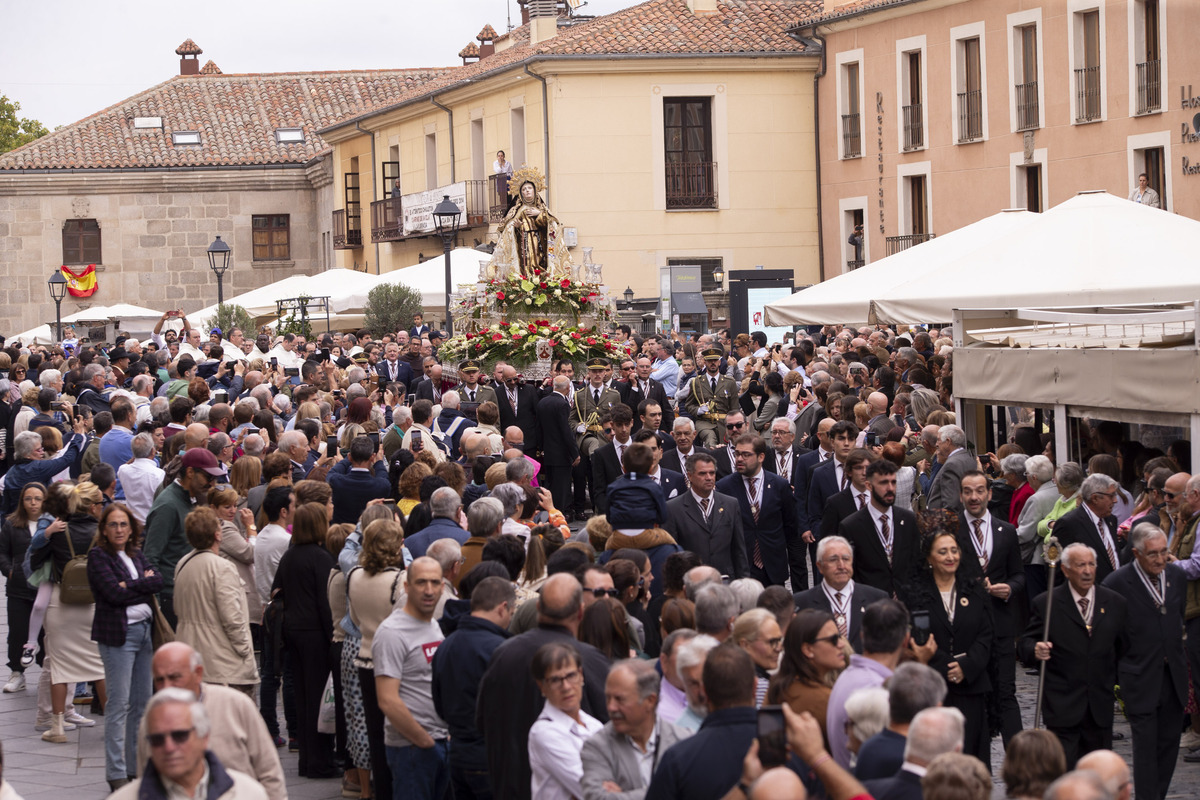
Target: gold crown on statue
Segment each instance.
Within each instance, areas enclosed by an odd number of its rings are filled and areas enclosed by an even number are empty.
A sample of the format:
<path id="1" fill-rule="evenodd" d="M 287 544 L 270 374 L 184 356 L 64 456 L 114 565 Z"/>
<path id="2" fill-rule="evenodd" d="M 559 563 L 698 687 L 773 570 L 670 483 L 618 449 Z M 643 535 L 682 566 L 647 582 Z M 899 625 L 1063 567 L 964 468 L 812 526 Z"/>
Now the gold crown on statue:
<path id="1" fill-rule="evenodd" d="M 520 189 L 524 182 L 531 182 L 540 196 L 544 195 L 546 191 L 546 179 L 542 172 L 536 167 L 526 165 L 514 171 L 508 185 L 508 194 L 512 197 L 519 197 Z"/>

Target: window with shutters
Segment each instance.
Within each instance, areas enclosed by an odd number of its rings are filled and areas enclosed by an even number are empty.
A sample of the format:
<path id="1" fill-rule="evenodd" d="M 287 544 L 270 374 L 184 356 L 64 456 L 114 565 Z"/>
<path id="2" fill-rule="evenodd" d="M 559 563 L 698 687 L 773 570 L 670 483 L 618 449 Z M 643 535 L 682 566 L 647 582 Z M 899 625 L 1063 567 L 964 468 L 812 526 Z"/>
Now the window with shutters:
<path id="1" fill-rule="evenodd" d="M 100 264 L 102 260 L 101 249 L 101 234 L 98 221 L 94 219 L 74 219 L 64 222 L 62 233 L 63 265 L 74 265 Z"/>
<path id="2" fill-rule="evenodd" d="M 663 112 L 665 141 L 666 197 L 667 209 L 715 208 L 717 204 L 716 165 L 713 160 L 711 97 L 669 97 L 663 99 Z"/>
<path id="3" fill-rule="evenodd" d="M 253 261 L 267 261 L 290 260 L 290 215 L 254 215 L 252 219 L 253 237 Z"/>
<path id="4" fill-rule="evenodd" d="M 987 137 L 987 97 L 985 28 L 983 22 L 975 22 L 951 28 L 952 53 L 954 58 L 950 101 L 954 112 L 951 117 L 952 134 L 957 145 L 986 141 Z"/>

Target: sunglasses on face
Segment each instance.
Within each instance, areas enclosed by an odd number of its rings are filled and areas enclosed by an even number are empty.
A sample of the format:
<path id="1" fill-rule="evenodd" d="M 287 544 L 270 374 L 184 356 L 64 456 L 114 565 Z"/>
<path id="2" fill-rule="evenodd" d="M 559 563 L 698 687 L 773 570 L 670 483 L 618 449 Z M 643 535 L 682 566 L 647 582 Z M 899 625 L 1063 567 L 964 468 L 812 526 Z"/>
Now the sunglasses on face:
<path id="1" fill-rule="evenodd" d="M 174 744 L 181 745 L 187 742 L 195 728 L 187 728 L 189 729 L 173 730 L 168 732 L 147 734 L 146 738 L 149 745 L 153 748 L 159 748 L 165 745 L 168 735 Z"/>
<path id="2" fill-rule="evenodd" d="M 607 596 L 609 597 L 616 598 L 619 596 L 619 592 L 614 588 L 609 589 L 601 588 L 588 589 L 587 591 L 591 592 L 596 599 L 601 599 Z"/>
<path id="3" fill-rule="evenodd" d="M 814 639 L 814 643 L 820 642 L 824 642 L 836 647 L 841 637 L 840 632 L 826 637 L 819 637 Z"/>
<path id="4" fill-rule="evenodd" d="M 727 430 L 731 430 L 740 429 L 744 427 L 744 423 L 727 423 L 726 426 Z"/>

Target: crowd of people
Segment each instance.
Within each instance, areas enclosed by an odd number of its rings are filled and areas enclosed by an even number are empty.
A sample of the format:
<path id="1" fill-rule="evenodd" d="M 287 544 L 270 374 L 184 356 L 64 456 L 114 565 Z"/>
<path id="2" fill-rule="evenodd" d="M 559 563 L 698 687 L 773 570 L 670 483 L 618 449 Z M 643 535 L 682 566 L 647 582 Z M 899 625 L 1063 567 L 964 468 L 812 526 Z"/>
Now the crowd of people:
<path id="1" fill-rule="evenodd" d="M 1003 446 L 978 455 L 953 413 L 953 349 L 949 329 L 816 327 L 771 344 L 762 332 L 641 337 L 621 328 L 621 358 L 556 363 L 544 381 L 525 380 L 519 364 L 438 361 L 441 335 L 416 318 L 410 331 L 299 336 L 194 330 L 178 312 L 165 313 L 149 340 L 0 349 L 0 438 L 4 521 L 0 536 L 9 625 L 7 694 L 27 691 L 25 670 L 40 663 L 36 725 L 49 743 L 95 721 L 74 709 L 83 694 L 105 718 L 106 779 L 118 796 L 287 797 L 279 749 L 295 750 L 302 778 L 340 779 L 343 798 L 866 798 L 990 798 L 993 738 L 1002 740 L 1004 784 L 1012 798 L 1166 798 L 1177 758 L 1200 760 L 1200 721 L 1188 675 L 1200 676 L 1200 478 L 1189 475 L 1186 442 L 1140 445 L 1124 426 L 1103 422 L 1072 427 L 1074 461 L 1056 460 L 1050 435 L 1018 408 Z M 1015 687 L 1018 668 L 1044 671 L 1043 729 L 1025 730 Z M 1116 692 L 1133 732 L 1133 771 L 1112 749 Z"/>

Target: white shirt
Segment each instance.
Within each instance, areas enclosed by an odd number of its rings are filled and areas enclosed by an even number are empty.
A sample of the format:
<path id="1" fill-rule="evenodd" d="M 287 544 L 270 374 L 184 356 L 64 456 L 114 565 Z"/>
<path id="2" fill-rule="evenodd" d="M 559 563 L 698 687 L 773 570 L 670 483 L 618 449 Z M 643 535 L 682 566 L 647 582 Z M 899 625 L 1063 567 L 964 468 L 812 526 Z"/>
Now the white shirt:
<path id="1" fill-rule="evenodd" d="M 1079 602 L 1086 598 L 1088 601 L 1088 610 L 1084 620 L 1086 625 L 1090 626 L 1095 608 L 1095 586 L 1090 587 L 1086 595 L 1080 595 L 1075 589 L 1073 585 L 1068 582 L 1073 601 L 1077 609 L 1079 609 Z"/>
<path id="2" fill-rule="evenodd" d="M 255 546 L 255 585 L 264 606 L 269 603 L 271 589 L 280 560 L 290 544 L 291 537 L 287 530 L 277 524 L 268 524 L 258 534 Z"/>
<path id="3" fill-rule="evenodd" d="M 303 361 L 303 357 L 299 355 L 295 349 L 287 352 L 280 344 L 268 352 L 266 359 L 268 363 L 272 357 L 276 358 L 278 365 L 282 368 L 299 368 Z"/>
<path id="4" fill-rule="evenodd" d="M 706 498 L 704 498 L 699 495 L 693 490 L 689 489 L 690 492 L 698 507 L 704 512 L 704 504 L 702 501 L 706 499 L 709 501 L 708 506 L 708 511 L 705 517 L 707 519 L 711 516 L 715 500 L 714 496 L 715 492 L 710 492 L 710 495 Z"/>
<path id="5" fill-rule="evenodd" d="M 760 468 L 758 472 L 754 477 L 750 478 L 743 476 L 744 485 L 747 485 L 747 497 L 750 498 L 750 493 L 748 484 L 754 483 L 755 497 L 758 505 L 761 511 L 763 500 L 763 492 L 765 480 L 764 470 Z"/>
<path id="6" fill-rule="evenodd" d="M 161 487 L 165 474 L 164 470 L 158 467 L 151 458 L 138 458 L 127 464 L 121 465 L 117 471 L 117 477 L 124 491 L 126 504 L 139 523 L 143 525 L 154 500 L 156 491 Z"/>
<path id="7" fill-rule="evenodd" d="M 655 726 L 647 740 L 644 752 L 629 735 L 623 737 L 625 743 L 633 752 L 638 766 L 642 787 L 648 787 L 651 781 L 659 738 L 657 719 Z"/>
<path id="8" fill-rule="evenodd" d="M 993 550 L 992 531 L 990 511 L 987 511 L 985 506 L 984 515 L 978 519 L 982 522 L 982 531 L 984 540 L 982 552 L 980 546 L 975 536 L 975 518 L 969 512 L 965 514 L 967 525 L 968 533 L 976 552 L 977 556 L 981 557 L 986 556 L 990 559 Z"/>
<path id="9" fill-rule="evenodd" d="M 532 796 L 541 800 L 567 800 L 584 797 L 581 782 L 583 773 L 580 754 L 584 741 L 602 730 L 603 724 L 581 710 L 579 723 L 547 702 L 530 730 L 528 741 Z"/>

